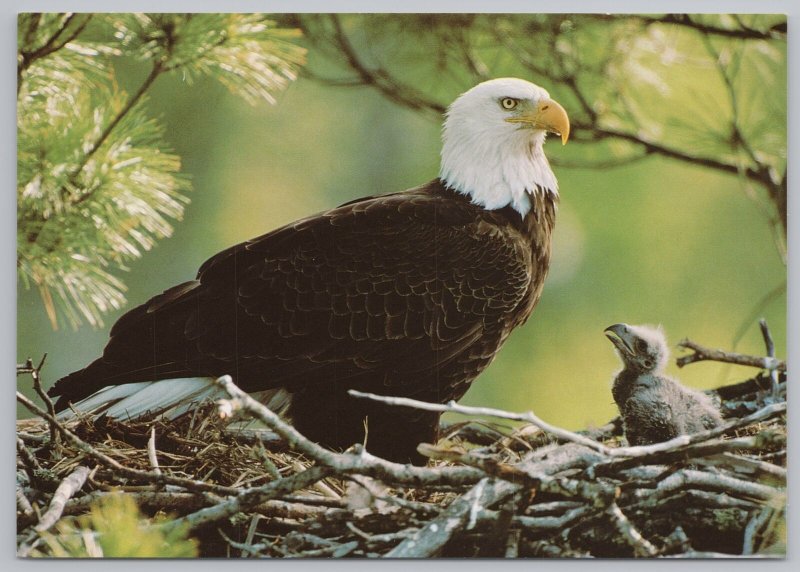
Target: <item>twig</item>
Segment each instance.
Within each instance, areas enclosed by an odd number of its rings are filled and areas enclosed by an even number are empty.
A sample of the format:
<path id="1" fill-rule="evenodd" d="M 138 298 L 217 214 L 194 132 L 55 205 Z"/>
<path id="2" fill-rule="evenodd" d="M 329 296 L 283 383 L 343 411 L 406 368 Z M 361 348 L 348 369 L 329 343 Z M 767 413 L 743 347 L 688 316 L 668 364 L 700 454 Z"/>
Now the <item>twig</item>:
<path id="1" fill-rule="evenodd" d="M 29 517 L 34 516 L 35 512 L 30 502 L 25 495 L 21 488 L 18 485 L 16 488 L 16 503 L 18 515 L 20 513 L 25 517 Z"/>
<path id="2" fill-rule="evenodd" d="M 691 350 L 695 353 L 693 353 L 677 358 L 676 363 L 678 367 L 683 367 L 689 364 L 702 361 L 714 361 L 754 367 L 769 370 L 786 371 L 786 362 L 778 359 L 773 356 L 763 357 L 754 356 L 732 352 L 727 352 L 720 349 L 713 349 L 707 348 L 688 339 L 683 339 L 678 345 L 679 347 Z"/>
<path id="3" fill-rule="evenodd" d="M 38 489 L 41 484 L 40 476 L 43 472 L 41 467 L 36 458 L 27 448 L 21 439 L 17 438 L 17 452 L 21 460 L 26 473 L 32 486 Z"/>
<path id="4" fill-rule="evenodd" d="M 550 476 L 544 471 L 541 463 L 533 461 L 524 461 L 515 465 L 500 462 L 492 457 L 481 457 L 469 452 L 450 451 L 445 455 L 445 450 L 439 449 L 436 456 L 454 462 L 460 462 L 480 469 L 489 475 L 517 484 L 523 484 L 528 487 L 546 493 L 564 496 L 581 498 L 599 506 L 604 506 L 613 499 L 616 493 L 616 489 L 604 483 Z M 587 464 L 598 462 L 600 456 L 580 456 L 576 454 L 570 457 L 569 463 L 573 465 L 573 460 L 585 459 Z M 421 447 L 421 451 L 430 452 L 430 447 Z"/>
<path id="5" fill-rule="evenodd" d="M 106 467 L 129 478 L 140 479 L 155 484 L 173 484 L 197 492 L 211 492 L 222 495 L 236 494 L 238 490 L 234 488 L 211 484 L 206 482 L 172 476 L 164 473 L 160 474 L 150 471 L 144 471 L 126 467 L 110 457 L 98 451 L 62 425 L 57 419 L 41 409 L 21 393 L 17 392 L 17 400 L 33 413 L 41 417 L 58 430 L 63 436 L 80 450 L 93 458 Z"/>
<path id="6" fill-rule="evenodd" d="M 720 436 L 732 430 L 769 419 L 775 416 L 785 414 L 787 409 L 786 401 L 764 407 L 752 414 L 742 418 L 733 419 L 718 427 L 689 435 L 681 435 L 668 441 L 649 445 L 619 448 L 610 450 L 610 457 L 634 457 L 647 458 L 651 455 L 662 453 Z"/>
<path id="7" fill-rule="evenodd" d="M 86 14 L 84 19 L 67 37 L 60 41 L 58 41 L 63 32 L 67 29 L 76 15 L 75 13 L 65 14 L 65 18 L 59 28 L 42 46 L 31 52 L 20 51 L 21 58 L 17 69 L 17 75 L 18 81 L 17 90 L 18 94 L 22 83 L 22 74 L 36 60 L 47 56 L 61 49 L 71 42 L 75 40 L 79 34 L 83 31 L 91 19 L 94 14 Z"/>
<path id="8" fill-rule="evenodd" d="M 740 479 L 723 474 L 716 474 L 690 469 L 681 469 L 664 479 L 657 485 L 655 493 L 648 491 L 642 494 L 652 494 L 657 498 L 661 498 L 676 491 L 694 487 L 706 490 L 715 490 L 730 495 L 740 495 L 746 498 L 756 499 L 760 501 L 768 501 L 782 493 L 782 489 Z"/>
<path id="9" fill-rule="evenodd" d="M 95 141 L 91 142 L 90 146 L 74 169 L 68 174 L 68 180 L 75 185 L 76 179 L 92 157 L 108 138 L 111 133 L 122 120 L 135 106 L 165 69 L 165 60 L 156 60 L 153 64 L 150 72 L 138 90 L 131 96 L 123 107 L 112 119 Z M 70 198 L 73 204 L 80 204 L 90 197 L 92 192 Z M 62 192 L 66 192 L 66 188 L 62 188 Z"/>
<path id="10" fill-rule="evenodd" d="M 608 475 L 646 464 L 666 464 L 700 458 L 700 462 L 705 458 L 731 451 L 743 451 L 748 450 L 761 451 L 764 447 L 764 436 L 760 435 L 751 436 L 727 440 L 719 439 L 710 440 L 684 445 L 680 443 L 673 447 L 660 450 L 652 451 L 644 455 L 637 455 L 621 458 L 614 458 L 600 462 L 590 467 L 587 471 L 590 475 L 601 476 Z"/>
<path id="11" fill-rule="evenodd" d="M 754 515 L 748 522 L 744 531 L 743 547 L 742 554 L 748 556 L 753 555 L 756 551 L 757 536 L 762 527 L 769 521 L 772 516 L 773 509 L 770 507 L 764 507 Z"/>
<path id="12" fill-rule="evenodd" d="M 165 523 L 163 527 L 169 530 L 186 525 L 191 529 L 232 516 L 240 512 L 245 512 L 265 502 L 306 487 L 332 474 L 333 470 L 327 467 L 314 466 L 303 472 L 275 481 L 263 486 L 243 490 L 237 496 L 208 508 L 202 509 L 181 518 Z"/>
<path id="13" fill-rule="evenodd" d="M 42 532 L 50 529 L 60 519 L 67 501 L 79 491 L 83 486 L 90 471 L 89 467 L 82 466 L 78 466 L 70 475 L 63 480 L 56 490 L 54 494 L 48 509 L 42 516 L 39 522 L 34 528 L 35 531 Z"/>
<path id="14" fill-rule="evenodd" d="M 287 554 L 286 558 L 320 558 L 324 557 L 337 558 L 341 558 L 348 555 L 354 550 L 358 548 L 358 541 L 352 541 L 346 543 L 333 545 L 333 546 L 310 550 L 294 554 Z"/>
<path id="15" fill-rule="evenodd" d="M 512 530 L 508 535 L 505 548 L 504 558 L 517 558 L 519 555 L 519 545 L 521 534 L 521 530 Z"/>
<path id="16" fill-rule="evenodd" d="M 595 510 L 593 507 L 585 506 L 580 507 L 569 510 L 561 516 L 556 517 L 554 516 L 538 517 L 534 516 L 515 516 L 513 521 L 523 527 L 532 531 L 551 530 L 563 530 L 575 522 L 587 516 Z"/>
<path id="17" fill-rule="evenodd" d="M 337 15 L 333 14 L 330 16 L 334 29 L 334 40 L 345 57 L 350 68 L 357 74 L 362 85 L 375 87 L 386 97 L 395 102 L 415 110 L 431 110 L 440 118 L 447 108 L 437 102 L 423 98 L 420 94 L 414 92 L 395 81 L 383 70 L 370 70 L 361 59 L 345 33 L 340 21 Z"/>
<path id="18" fill-rule="evenodd" d="M 447 509 L 438 517 L 430 521 L 426 525 L 386 554 L 386 558 L 425 558 L 434 556 L 456 535 L 470 523 L 471 515 L 513 493 L 516 487 L 507 482 L 482 479 L 470 491 L 453 501 Z"/>
<path id="19" fill-rule="evenodd" d="M 615 526 L 629 544 L 633 548 L 635 556 L 644 557 L 653 557 L 657 555 L 658 551 L 652 543 L 645 539 L 635 526 L 631 523 L 616 503 L 612 503 L 606 511 L 610 515 Z"/>
<path id="20" fill-rule="evenodd" d="M 450 412 L 466 415 L 473 415 L 490 416 L 510 420 L 528 422 L 536 426 L 562 440 L 577 443 L 604 454 L 609 454 L 611 449 L 600 443 L 581 435 L 552 425 L 542 420 L 532 412 L 514 413 L 492 408 L 474 407 L 459 405 L 455 401 L 451 401 L 446 404 L 436 404 L 408 398 L 384 396 L 352 390 L 348 390 L 349 394 L 355 397 L 373 400 L 395 406 L 410 407 L 427 411 Z"/>
<path id="21" fill-rule="evenodd" d="M 786 21 L 779 23 L 766 30 L 757 30 L 740 24 L 740 28 L 728 28 L 700 23 L 694 20 L 687 14 L 665 14 L 661 16 L 634 16 L 647 24 L 666 24 L 677 25 L 693 29 L 703 34 L 710 34 L 729 38 L 762 40 L 786 38 Z"/>
<path id="22" fill-rule="evenodd" d="M 156 453 L 155 440 L 155 427 L 151 427 L 151 435 L 148 440 L 147 447 L 148 458 L 154 473 L 157 474 L 161 474 L 161 471 Z"/>
<path id="23" fill-rule="evenodd" d="M 768 358 L 775 359 L 775 345 L 771 333 L 767 324 L 766 320 L 762 318 L 759 322 L 760 327 L 765 344 Z M 779 399 L 779 384 L 777 372 L 775 369 L 770 369 L 769 374 L 771 382 L 772 392 L 772 397 L 775 401 Z"/>
<path id="24" fill-rule="evenodd" d="M 34 367 L 31 358 L 27 358 L 26 362 L 23 366 L 17 365 L 17 375 L 25 373 L 29 373 L 33 381 L 33 388 L 42 400 L 46 407 L 49 414 L 54 417 L 56 416 L 54 405 L 52 401 L 41 385 L 41 372 L 48 354 L 44 353 L 38 365 Z M 57 445 L 60 443 L 58 434 L 52 426 L 50 429 L 50 439 L 53 444 Z"/>
<path id="25" fill-rule="evenodd" d="M 383 460 L 370 454 L 360 445 L 354 445 L 355 453 L 335 453 L 307 439 L 293 427 L 285 422 L 277 415 L 236 386 L 228 375 L 219 378 L 215 381 L 230 395 L 231 399 L 219 401 L 220 415 L 224 417 L 232 415 L 237 410 L 245 411 L 259 420 L 273 430 L 289 443 L 290 447 L 318 463 L 334 469 L 339 474 L 363 474 L 388 483 L 412 485 L 416 486 L 442 484 L 453 485 L 472 485 L 485 476 L 482 471 L 467 467 L 449 467 L 427 468 L 404 465 Z"/>
<path id="26" fill-rule="evenodd" d="M 396 532 L 377 534 L 371 534 L 363 531 L 348 520 L 345 524 L 349 530 L 364 540 L 367 548 L 374 548 L 404 540 L 416 533 L 420 529 L 413 527 L 400 529 Z"/>
<path id="27" fill-rule="evenodd" d="M 219 533 L 223 538 L 231 547 L 240 551 L 240 557 L 244 558 L 246 555 L 255 556 L 260 556 L 263 551 L 268 549 L 270 547 L 265 543 L 253 544 L 251 539 L 244 542 L 238 542 L 231 539 L 223 530 L 218 529 Z"/>

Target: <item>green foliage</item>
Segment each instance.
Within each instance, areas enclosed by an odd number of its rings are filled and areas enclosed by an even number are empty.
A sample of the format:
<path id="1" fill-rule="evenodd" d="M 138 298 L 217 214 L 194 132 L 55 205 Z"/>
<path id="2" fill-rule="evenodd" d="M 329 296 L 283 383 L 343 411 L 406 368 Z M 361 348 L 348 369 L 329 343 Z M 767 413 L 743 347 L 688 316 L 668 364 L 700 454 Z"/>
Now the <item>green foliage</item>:
<path id="1" fill-rule="evenodd" d="M 786 232 L 786 17 L 780 14 L 725 15 L 473 14 L 434 14 L 402 15 L 350 14 L 301 17 L 299 23 L 315 50 L 326 56 L 324 63 L 312 66 L 311 71 L 333 85 L 365 85 L 376 89 L 387 98 L 415 110 L 428 111 L 436 120 L 457 94 L 488 78 L 508 76 L 527 78 L 543 86 L 570 111 L 572 139 L 581 149 L 548 150 L 555 163 L 564 155 L 570 156 L 569 166 L 608 168 L 658 155 L 739 176 L 745 192 L 754 197 L 776 227 Z"/>
<path id="2" fill-rule="evenodd" d="M 274 102 L 274 94 L 293 80 L 304 59 L 304 49 L 290 42 L 299 32 L 280 28 L 264 16 L 227 14 L 178 15 L 112 14 L 106 15 L 20 14 L 18 28 L 18 266 L 24 285 L 38 287 L 52 324 L 56 327 L 60 313 L 75 328 L 83 319 L 95 326 L 102 324 L 102 313 L 123 306 L 125 285 L 114 273 L 172 232 L 172 221 L 182 218 L 189 183 L 180 173 L 180 159 L 166 149 L 160 124 L 148 116 L 146 93 L 159 75 L 172 72 L 187 80 L 202 73 L 218 79 L 233 93 L 254 104 L 260 101 Z M 117 86 L 113 59 L 122 57 L 147 62 L 153 67 L 138 90 L 130 95 Z"/>
<path id="3" fill-rule="evenodd" d="M 32 552 L 33 557 L 78 558 L 191 558 L 197 556 L 197 545 L 195 540 L 188 538 L 188 528 L 183 526 L 162 528 L 156 523 L 143 519 L 134 500 L 129 496 L 122 493 L 108 496 L 92 505 L 89 513 L 72 520 L 65 520 L 57 525 L 57 533 L 42 533 L 42 547 Z"/>

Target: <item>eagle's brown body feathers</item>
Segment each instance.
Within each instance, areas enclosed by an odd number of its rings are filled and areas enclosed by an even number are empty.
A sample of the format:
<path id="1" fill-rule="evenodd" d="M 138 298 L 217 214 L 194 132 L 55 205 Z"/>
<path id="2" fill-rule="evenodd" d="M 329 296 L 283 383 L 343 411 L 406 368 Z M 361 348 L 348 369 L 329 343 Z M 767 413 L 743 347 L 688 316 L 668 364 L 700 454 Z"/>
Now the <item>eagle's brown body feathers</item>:
<path id="1" fill-rule="evenodd" d="M 103 356 L 84 369 L 61 379 L 51 391 L 60 409 L 110 385 L 185 377 L 230 375 L 248 392 L 283 387 L 293 393 L 289 413 L 296 427 L 310 438 L 333 447 L 345 447 L 364 439 L 364 417 L 368 418 L 368 449 L 394 460 L 417 460 L 416 443 L 435 440 L 439 414 L 387 407 L 347 397 L 347 388 L 438 402 L 461 398 L 474 378 L 490 363 L 512 329 L 525 322 L 539 298 L 549 263 L 551 234 L 555 215 L 555 199 L 548 191 L 532 195 L 533 208 L 524 218 L 513 209 L 485 210 L 436 181 L 401 193 L 361 199 L 281 228 L 217 254 L 201 267 L 196 280 L 174 287 L 127 313 L 115 324 Z"/>

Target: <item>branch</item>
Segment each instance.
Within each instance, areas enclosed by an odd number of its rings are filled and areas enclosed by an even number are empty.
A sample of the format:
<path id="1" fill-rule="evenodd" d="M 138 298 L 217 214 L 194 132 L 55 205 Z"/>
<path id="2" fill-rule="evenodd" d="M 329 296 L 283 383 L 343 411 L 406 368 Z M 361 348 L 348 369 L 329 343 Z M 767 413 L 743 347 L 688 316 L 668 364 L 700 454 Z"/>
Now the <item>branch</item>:
<path id="1" fill-rule="evenodd" d="M 327 467 L 314 466 L 304 471 L 269 483 L 260 487 L 244 489 L 232 498 L 207 508 L 202 509 L 183 517 L 168 522 L 162 525 L 164 529 L 171 530 L 178 527 L 187 526 L 192 529 L 233 516 L 238 513 L 250 510 L 265 502 L 309 486 L 333 474 L 333 470 Z"/>
<path id="2" fill-rule="evenodd" d="M 390 78 L 392 77 L 381 69 L 371 70 L 360 58 L 344 31 L 338 16 L 333 13 L 330 17 L 334 27 L 335 33 L 334 38 L 351 69 L 355 71 L 363 85 L 375 87 L 390 100 L 415 110 L 425 110 L 432 111 L 439 117 L 446 111 L 446 107 L 434 101 L 425 99 L 419 94 L 403 88 L 400 84 Z"/>
<path id="3" fill-rule="evenodd" d="M 740 166 L 709 157 L 700 157 L 689 154 L 679 149 L 672 148 L 657 142 L 648 140 L 635 134 L 608 127 L 603 127 L 593 124 L 575 123 L 573 133 L 579 136 L 581 131 L 591 134 L 589 141 L 596 141 L 609 138 L 615 138 L 642 146 L 646 152 L 655 154 L 731 174 L 740 174 L 753 181 L 764 185 L 772 183 L 769 172 L 762 169 L 747 168 L 743 170 Z"/>
<path id="4" fill-rule="evenodd" d="M 57 419 L 44 411 L 18 391 L 16 395 L 18 401 L 33 413 L 44 419 L 77 448 L 97 461 L 102 465 L 125 476 L 130 478 L 143 480 L 150 483 L 160 485 L 173 484 L 197 492 L 211 492 L 222 495 L 236 494 L 238 489 L 216 485 L 200 481 L 176 477 L 167 474 L 128 468 L 104 454 L 98 451 L 62 425 Z"/>
<path id="5" fill-rule="evenodd" d="M 658 17 L 650 16 L 634 16 L 647 24 L 672 24 L 696 30 L 705 34 L 717 35 L 722 37 L 742 39 L 747 40 L 751 39 L 756 40 L 786 39 L 787 25 L 785 21 L 776 24 L 766 30 L 757 30 L 740 24 L 740 28 L 726 28 L 700 23 L 694 20 L 687 14 L 667 14 Z"/>
<path id="6" fill-rule="evenodd" d="M 360 445 L 354 445 L 355 453 L 335 453 L 307 439 L 293 427 L 285 422 L 277 415 L 236 386 L 229 375 L 218 378 L 216 382 L 230 395 L 232 399 L 219 401 L 220 415 L 224 417 L 231 416 L 235 410 L 243 410 L 266 425 L 287 441 L 292 449 L 296 450 L 318 463 L 335 470 L 338 473 L 367 475 L 387 483 L 421 486 L 442 484 L 451 485 L 472 485 L 485 476 L 481 471 L 467 467 L 449 467 L 429 468 L 417 467 L 386 461 L 370 454 Z"/>
<path id="7" fill-rule="evenodd" d="M 760 327 L 765 344 L 767 353 L 767 359 L 775 360 L 775 345 L 769 328 L 765 319 L 761 319 L 759 322 Z M 777 371 L 774 368 L 769 370 L 773 400 L 779 400 L 779 383 Z"/>
<path id="8" fill-rule="evenodd" d="M 28 373 L 31 375 L 33 382 L 33 388 L 45 404 L 50 415 L 55 418 L 56 414 L 54 405 L 48 394 L 44 390 L 41 384 L 41 371 L 47 357 L 47 353 L 44 353 L 38 365 L 34 367 L 31 358 L 27 359 L 24 365 L 17 365 L 16 371 L 17 375 Z M 51 425 L 50 436 L 51 443 L 59 444 L 59 436 L 55 429 Z"/>
<path id="9" fill-rule="evenodd" d="M 786 372 L 787 367 L 785 361 L 777 359 L 773 356 L 761 357 L 725 351 L 720 349 L 713 349 L 707 348 L 688 339 L 683 339 L 678 345 L 679 347 L 692 350 L 693 353 L 677 358 L 676 363 L 678 367 L 683 367 L 692 363 L 703 361 L 713 361 L 755 367 L 771 371 L 776 370 L 782 372 Z"/>
<path id="10" fill-rule="evenodd" d="M 34 528 L 35 531 L 40 533 L 50 529 L 60 519 L 68 500 L 78 492 L 83 486 L 90 472 L 89 468 L 82 466 L 78 466 L 70 475 L 63 480 L 56 490 L 54 494 L 48 509 Z"/>
<path id="11" fill-rule="evenodd" d="M 386 558 L 429 558 L 435 556 L 451 539 L 465 528 L 471 528 L 468 524 L 474 524 L 478 512 L 515 492 L 516 487 L 506 482 L 499 482 L 484 478 L 477 483 L 471 490 L 453 501 L 447 509 L 438 517 L 430 521 L 424 526 L 385 555 Z"/>
<path id="12" fill-rule="evenodd" d="M 68 178 L 71 183 L 76 184 L 76 179 L 92 157 L 108 138 L 113 130 L 140 100 L 149 89 L 157 78 L 165 69 L 164 60 L 158 60 L 153 63 L 151 71 L 134 95 L 129 98 L 125 105 L 113 118 L 85 153 L 78 165 L 73 169 Z M 83 202 L 93 194 L 89 192 L 73 198 L 72 202 L 77 205 Z M 62 193 L 66 193 L 66 188 L 62 188 Z"/>
<path id="13" fill-rule="evenodd" d="M 60 41 L 59 39 L 69 26 L 76 15 L 75 13 L 68 13 L 59 28 L 42 46 L 31 52 L 20 51 L 20 59 L 17 70 L 17 79 L 18 77 L 17 92 L 19 93 L 22 75 L 24 71 L 28 69 L 33 62 L 49 55 L 63 48 L 69 43 L 75 40 L 80 33 L 85 29 L 94 14 L 86 14 L 84 19 L 67 37 Z"/>
<path id="14" fill-rule="evenodd" d="M 606 512 L 611 518 L 614 525 L 631 547 L 633 548 L 635 556 L 640 557 L 653 557 L 657 555 L 658 551 L 653 544 L 646 540 L 638 530 L 625 515 L 616 503 L 612 503 Z"/>
<path id="15" fill-rule="evenodd" d="M 615 448 L 610 451 L 610 457 L 635 457 L 643 460 L 659 454 L 672 451 L 724 435 L 729 432 L 754 423 L 758 423 L 779 415 L 784 415 L 788 409 L 785 401 L 780 403 L 771 404 L 745 417 L 733 419 L 718 427 L 688 435 L 681 435 L 668 441 L 647 445 Z"/>
<path id="16" fill-rule="evenodd" d="M 466 415 L 477 415 L 488 416 L 517 421 L 522 421 L 535 425 L 544 431 L 562 440 L 576 443 L 588 447 L 593 450 L 605 454 L 610 454 L 612 450 L 604 445 L 579 434 L 554 426 L 537 417 L 533 412 L 515 413 L 489 408 L 463 406 L 451 401 L 446 404 L 437 404 L 420 401 L 408 398 L 384 396 L 352 390 L 348 390 L 349 394 L 355 397 L 373 400 L 395 406 L 411 407 L 416 409 L 439 412 L 451 412 Z"/>
<path id="17" fill-rule="evenodd" d="M 594 476 L 605 476 L 644 465 L 666 465 L 681 461 L 692 461 L 705 463 L 705 458 L 730 452 L 757 451 L 762 451 L 765 444 L 765 438 L 762 434 L 732 439 L 725 439 L 709 440 L 683 446 L 674 447 L 658 451 L 653 451 L 643 455 L 624 458 L 616 458 L 600 462 L 590 467 L 587 472 Z M 785 480 L 785 470 L 781 471 L 780 467 L 764 462 L 758 462 L 763 464 L 751 469 L 761 468 L 764 473 L 768 472 L 778 479 L 782 473 Z M 723 457 L 719 464 L 731 463 L 735 462 Z"/>

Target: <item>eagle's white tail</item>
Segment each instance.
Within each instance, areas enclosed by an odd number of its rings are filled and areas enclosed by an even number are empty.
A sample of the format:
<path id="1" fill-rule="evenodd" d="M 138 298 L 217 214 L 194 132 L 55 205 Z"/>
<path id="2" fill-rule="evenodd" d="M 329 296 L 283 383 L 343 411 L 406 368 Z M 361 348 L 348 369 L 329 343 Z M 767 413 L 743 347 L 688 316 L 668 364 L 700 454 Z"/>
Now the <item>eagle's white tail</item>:
<path id="1" fill-rule="evenodd" d="M 225 391 L 214 383 L 215 377 L 190 377 L 147 382 L 140 382 L 106 387 L 86 398 L 72 405 L 72 410 L 68 409 L 59 414 L 59 418 L 66 419 L 74 415 L 73 410 L 84 413 L 103 414 L 115 419 L 125 421 L 147 417 L 172 420 L 177 418 L 203 403 L 227 397 Z M 290 405 L 291 395 L 287 390 L 279 388 L 254 393 L 254 397 L 278 414 L 284 414 Z"/>

